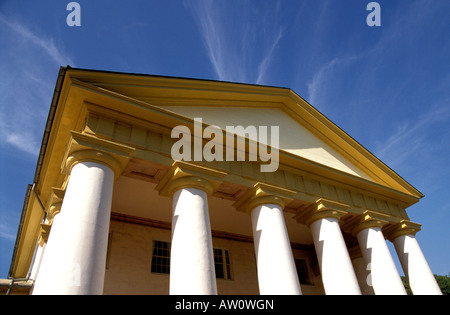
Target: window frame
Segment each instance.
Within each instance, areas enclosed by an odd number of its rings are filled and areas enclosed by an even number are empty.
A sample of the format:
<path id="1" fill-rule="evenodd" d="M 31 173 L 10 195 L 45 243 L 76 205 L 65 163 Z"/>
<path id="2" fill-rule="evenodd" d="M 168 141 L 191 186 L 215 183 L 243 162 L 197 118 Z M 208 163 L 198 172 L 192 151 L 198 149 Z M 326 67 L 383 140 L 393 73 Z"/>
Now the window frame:
<path id="1" fill-rule="evenodd" d="M 170 258 L 171 242 L 160 240 L 153 240 L 152 255 L 150 270 L 152 274 L 166 275 L 170 275 Z M 158 247 L 157 244 L 166 244 L 166 247 Z M 168 263 L 162 263 L 166 261 Z"/>
<path id="2" fill-rule="evenodd" d="M 152 256 L 150 270 L 152 274 L 166 275 L 170 275 L 170 258 L 171 242 L 167 241 L 153 239 Z M 215 275 L 216 279 L 227 280 L 234 280 L 231 261 L 230 251 L 227 248 L 215 247 L 213 249 L 213 255 L 215 271 Z M 218 277 L 217 265 L 219 265 L 220 263 L 223 277 Z M 216 252 L 220 252 L 220 261 L 216 261 Z M 167 244 L 166 248 L 157 246 L 160 244 Z M 162 264 L 162 261 L 167 261 L 167 264 Z M 166 255 L 161 255 L 166 251 Z"/>
<path id="3" fill-rule="evenodd" d="M 214 247 L 213 250 L 214 261 L 215 273 L 216 279 L 227 280 L 234 280 L 234 276 L 232 271 L 230 251 L 228 249 L 219 247 Z M 218 273 L 217 266 L 219 263 L 222 267 L 221 270 L 222 268 L 223 277 L 218 277 Z M 217 255 L 216 254 L 219 250 L 221 254 L 221 261 L 217 262 L 216 259 Z"/>
<path id="4" fill-rule="evenodd" d="M 298 278 L 301 285 L 309 285 L 313 286 L 314 284 L 312 280 L 308 265 L 309 265 L 309 263 L 308 259 L 304 258 L 294 258 Z M 304 278 L 302 283 L 302 274 Z M 303 267 L 299 271 L 300 268 L 298 267 Z"/>

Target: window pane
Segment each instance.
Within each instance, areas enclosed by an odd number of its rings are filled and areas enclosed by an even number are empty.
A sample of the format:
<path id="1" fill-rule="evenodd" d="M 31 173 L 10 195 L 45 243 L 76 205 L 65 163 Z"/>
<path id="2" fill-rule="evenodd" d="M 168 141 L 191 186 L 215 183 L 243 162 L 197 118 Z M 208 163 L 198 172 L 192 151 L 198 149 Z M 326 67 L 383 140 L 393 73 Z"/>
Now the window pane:
<path id="1" fill-rule="evenodd" d="M 232 279 L 231 272 L 231 265 L 230 261 L 229 252 L 228 250 L 223 251 L 225 252 L 225 256 L 226 268 L 227 274 L 226 279 L 230 279 L 230 280 Z"/>
<path id="2" fill-rule="evenodd" d="M 153 250 L 151 272 L 156 273 L 170 274 L 170 245 L 168 242 L 159 241 L 155 240 L 153 244 L 154 245 Z"/>
<path id="3" fill-rule="evenodd" d="M 224 276 L 224 268 L 223 257 L 223 253 L 221 249 L 214 249 L 214 256 L 215 266 L 216 278 L 222 279 L 226 278 Z"/>
<path id="4" fill-rule="evenodd" d="M 312 284 L 309 277 L 306 260 L 302 259 L 295 259 L 295 262 L 299 280 L 301 284 Z"/>

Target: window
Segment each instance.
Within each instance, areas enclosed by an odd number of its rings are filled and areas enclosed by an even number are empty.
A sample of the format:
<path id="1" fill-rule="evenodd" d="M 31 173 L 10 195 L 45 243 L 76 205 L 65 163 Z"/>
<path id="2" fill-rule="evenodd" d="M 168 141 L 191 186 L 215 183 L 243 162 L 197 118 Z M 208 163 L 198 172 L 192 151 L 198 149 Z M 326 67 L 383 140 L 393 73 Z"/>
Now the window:
<path id="1" fill-rule="evenodd" d="M 151 268 L 151 272 L 153 273 L 170 274 L 170 243 L 168 242 L 154 240 L 153 245 L 153 251 Z"/>
<path id="2" fill-rule="evenodd" d="M 153 243 L 153 250 L 151 268 L 151 273 L 170 274 L 170 243 L 162 241 L 154 240 Z M 231 271 L 231 265 L 229 251 L 225 249 L 221 249 L 213 248 L 214 256 L 216 279 L 225 279 L 232 280 Z"/>
<path id="3" fill-rule="evenodd" d="M 307 264 L 306 260 L 302 259 L 295 259 L 295 262 L 298 276 L 300 283 L 301 284 L 312 285 L 312 283 L 310 279 L 308 271 Z"/>
<path id="4" fill-rule="evenodd" d="M 230 280 L 232 279 L 231 274 L 231 264 L 230 260 L 229 251 L 224 249 L 222 249 L 214 248 L 214 258 L 215 266 L 216 278 L 219 279 L 226 279 Z"/>

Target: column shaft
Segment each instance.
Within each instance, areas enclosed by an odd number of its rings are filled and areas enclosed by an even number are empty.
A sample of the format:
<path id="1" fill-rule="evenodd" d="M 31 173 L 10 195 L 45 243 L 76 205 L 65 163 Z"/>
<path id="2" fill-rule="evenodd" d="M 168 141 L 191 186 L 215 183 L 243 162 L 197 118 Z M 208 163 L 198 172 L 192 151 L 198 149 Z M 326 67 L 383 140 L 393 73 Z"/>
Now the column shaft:
<path id="1" fill-rule="evenodd" d="M 88 162 L 80 162 L 73 166 L 60 213 L 55 217 L 39 272 L 34 287 L 33 294 L 102 294 L 104 279 L 110 216 L 114 177 L 114 173 L 112 169 L 100 163 Z"/>
<path id="2" fill-rule="evenodd" d="M 402 235 L 395 238 L 393 242 L 403 269 L 409 281 L 410 287 L 415 295 L 443 295 L 426 260 L 414 235 Z"/>
<path id="3" fill-rule="evenodd" d="M 206 192 L 202 190 L 194 188 L 184 188 L 174 192 L 173 199 L 172 236 L 171 252 L 170 275 L 170 294 L 209 295 L 217 294 L 213 250 L 208 205 L 208 197 Z"/>
<path id="4" fill-rule="evenodd" d="M 371 275 L 371 280 L 374 292 L 378 295 L 406 295 L 406 292 L 391 255 L 380 227 L 371 227 L 362 230 L 357 233 L 357 238 L 360 246 L 361 252 L 363 256 Z"/>
<path id="5" fill-rule="evenodd" d="M 285 294 L 300 295 L 301 291 L 294 260 L 281 206 L 274 204 L 266 204 L 255 207 L 251 212 L 257 266 L 260 294 Z"/>
<path id="6" fill-rule="evenodd" d="M 311 223 L 310 227 L 312 232 L 316 251 L 321 271 L 324 288 L 327 295 L 340 295 L 344 294 L 353 295 L 360 295 L 361 293 L 358 283 L 340 227 L 337 218 L 321 218 Z"/>
<path id="7" fill-rule="evenodd" d="M 372 284 L 372 277 L 370 271 L 367 264 L 362 256 L 354 259 L 352 259 L 353 269 L 354 267 L 355 272 L 362 295 L 375 295 Z"/>

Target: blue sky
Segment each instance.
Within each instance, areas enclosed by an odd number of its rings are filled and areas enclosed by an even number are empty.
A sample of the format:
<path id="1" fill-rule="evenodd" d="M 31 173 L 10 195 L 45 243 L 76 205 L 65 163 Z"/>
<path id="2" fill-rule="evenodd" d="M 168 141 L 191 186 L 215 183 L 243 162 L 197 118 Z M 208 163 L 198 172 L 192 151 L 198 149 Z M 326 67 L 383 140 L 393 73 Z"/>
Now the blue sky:
<path id="1" fill-rule="evenodd" d="M 369 27 L 366 23 L 368 0 L 259 0 L 251 1 L 239 0 L 215 1 L 197 0 L 131 1 L 81 0 L 81 27 L 69 27 L 66 23 L 68 0 L 0 0 L 0 279 L 7 276 L 27 183 L 32 183 L 39 149 L 59 67 L 65 65 L 82 68 L 231 81 L 288 87 L 304 98 L 423 193 L 427 196 L 407 211 L 411 220 L 424 225 L 417 238 L 433 272 L 444 276 L 450 272 L 450 250 L 449 239 L 450 205 L 448 198 L 450 189 L 450 0 L 400 0 L 378 1 L 381 7 L 381 27 Z"/>

